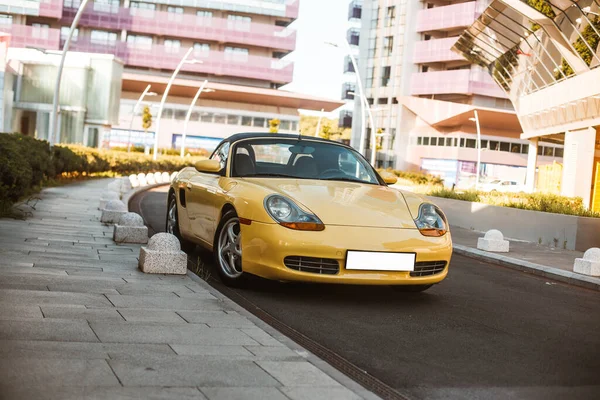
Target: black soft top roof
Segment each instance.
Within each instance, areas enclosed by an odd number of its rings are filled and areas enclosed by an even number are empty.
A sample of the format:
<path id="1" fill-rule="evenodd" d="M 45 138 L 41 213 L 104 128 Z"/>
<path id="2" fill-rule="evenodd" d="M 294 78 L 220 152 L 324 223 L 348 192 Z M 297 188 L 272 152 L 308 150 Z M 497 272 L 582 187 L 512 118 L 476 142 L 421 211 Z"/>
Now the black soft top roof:
<path id="1" fill-rule="evenodd" d="M 319 137 L 300 135 L 292 134 L 286 134 L 263 132 L 248 132 L 244 133 L 238 133 L 230 136 L 222 141 L 219 145 L 224 142 L 229 142 L 232 144 L 240 140 L 252 138 L 285 138 L 307 140 L 317 141 L 334 144 L 346 147 L 349 147 L 344 144 L 339 142 L 324 139 Z"/>

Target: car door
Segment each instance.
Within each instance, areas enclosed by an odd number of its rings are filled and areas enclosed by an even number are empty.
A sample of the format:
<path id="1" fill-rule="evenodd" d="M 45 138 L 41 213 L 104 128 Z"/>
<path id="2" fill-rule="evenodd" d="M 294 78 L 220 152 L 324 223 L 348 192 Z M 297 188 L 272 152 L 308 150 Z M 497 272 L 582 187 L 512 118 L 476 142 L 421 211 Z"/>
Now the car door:
<path id="1" fill-rule="evenodd" d="M 215 173 L 205 173 L 201 172 L 192 177 L 187 184 L 187 202 L 188 216 L 190 220 L 192 232 L 194 236 L 212 246 L 212 244 L 217 215 L 218 215 L 217 205 L 220 204 L 219 198 L 225 194 L 219 184 L 223 177 L 227 163 L 230 144 L 226 141 L 216 149 L 211 158 L 218 160 L 221 164 L 222 171 Z"/>

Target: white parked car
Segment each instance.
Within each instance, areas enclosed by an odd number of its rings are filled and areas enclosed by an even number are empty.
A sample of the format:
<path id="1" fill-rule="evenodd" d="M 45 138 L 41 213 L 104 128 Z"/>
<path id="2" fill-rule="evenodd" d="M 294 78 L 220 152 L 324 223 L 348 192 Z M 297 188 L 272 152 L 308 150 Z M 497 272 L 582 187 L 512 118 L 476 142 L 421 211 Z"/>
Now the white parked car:
<path id="1" fill-rule="evenodd" d="M 525 191 L 525 186 L 515 181 L 505 180 L 496 179 L 482 185 L 481 188 L 482 191 L 493 192 L 505 192 L 516 193 Z"/>

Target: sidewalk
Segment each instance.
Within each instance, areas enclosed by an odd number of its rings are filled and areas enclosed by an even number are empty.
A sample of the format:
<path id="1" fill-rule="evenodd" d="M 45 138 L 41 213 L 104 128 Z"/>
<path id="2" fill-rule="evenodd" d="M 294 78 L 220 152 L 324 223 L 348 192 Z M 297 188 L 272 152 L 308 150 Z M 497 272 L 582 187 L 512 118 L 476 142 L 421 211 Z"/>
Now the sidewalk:
<path id="1" fill-rule="evenodd" d="M 140 245 L 114 245 L 111 228 L 99 223 L 98 201 L 109 180 L 99 180 L 44 190 L 30 217 L 24 221 L 0 219 L 0 391 L 2 398 L 19 399 L 117 399 L 174 399 L 178 398 L 219 399 L 374 399 L 374 395 L 262 323 L 203 282 L 187 276 L 146 275 L 136 268 Z"/>
<path id="2" fill-rule="evenodd" d="M 492 253 L 477 249 L 477 239 L 485 233 L 457 227 L 451 227 L 454 250 L 457 253 L 484 260 L 493 262 L 523 271 L 532 273 L 568 283 L 593 289 L 600 290 L 600 278 L 573 273 L 574 259 L 583 257 L 583 252 L 552 248 L 534 243 L 508 239 L 510 243 L 510 253 Z"/>

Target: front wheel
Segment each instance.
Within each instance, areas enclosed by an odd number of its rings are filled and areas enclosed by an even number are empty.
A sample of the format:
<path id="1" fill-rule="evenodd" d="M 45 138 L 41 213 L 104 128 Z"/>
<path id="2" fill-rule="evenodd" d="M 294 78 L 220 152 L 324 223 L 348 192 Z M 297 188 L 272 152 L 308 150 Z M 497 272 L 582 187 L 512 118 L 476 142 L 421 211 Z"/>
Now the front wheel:
<path id="1" fill-rule="evenodd" d="M 182 249 L 185 253 L 195 250 L 195 244 L 187 240 L 182 237 L 179 229 L 178 216 L 177 202 L 175 194 L 171 193 L 169 197 L 166 220 L 166 232 L 172 234 L 177 237 L 180 243 Z"/>
<path id="2" fill-rule="evenodd" d="M 434 285 L 430 284 L 428 285 L 396 285 L 392 286 L 393 289 L 399 292 L 413 293 L 422 292 L 428 289 Z"/>
<path id="3" fill-rule="evenodd" d="M 229 286 L 242 286 L 246 279 L 246 275 L 242 269 L 241 229 L 239 219 L 237 215 L 234 211 L 229 211 L 224 215 L 219 224 L 216 235 L 216 239 L 214 247 L 214 255 L 218 273 L 223 283 Z"/>

